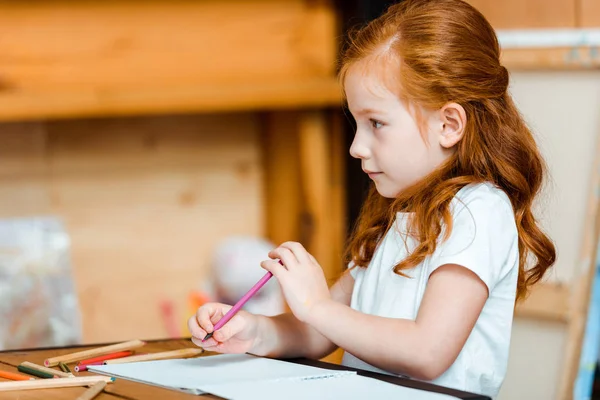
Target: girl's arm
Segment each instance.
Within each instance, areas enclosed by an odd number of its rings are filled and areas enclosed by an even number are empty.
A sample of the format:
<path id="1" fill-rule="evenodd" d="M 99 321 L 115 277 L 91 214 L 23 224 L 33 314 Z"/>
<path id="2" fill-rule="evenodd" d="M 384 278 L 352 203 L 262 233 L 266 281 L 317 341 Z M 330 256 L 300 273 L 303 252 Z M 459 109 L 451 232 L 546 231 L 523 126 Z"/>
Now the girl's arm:
<path id="1" fill-rule="evenodd" d="M 368 363 L 384 370 L 425 380 L 434 380 L 450 367 L 460 352 L 477 320 L 488 296 L 487 286 L 471 271 L 461 266 L 450 264 L 439 267 L 431 275 L 416 320 L 397 319 L 387 318 L 365 314 L 352 309 L 346 305 L 327 300 L 320 302 L 313 307 L 308 315 L 307 322 L 323 335 L 337 345 Z"/>
<path id="2" fill-rule="evenodd" d="M 333 352 L 338 347 L 332 341 L 308 324 L 300 321 L 290 312 L 273 317 L 259 316 L 257 339 L 250 353 L 262 356 L 281 358 L 303 357 L 319 359 Z M 354 283 L 354 279 L 347 271 L 331 288 L 330 293 L 332 303 L 348 308 L 351 298 Z"/>
<path id="3" fill-rule="evenodd" d="M 313 256 L 308 253 L 301 244 L 287 241 L 268 255 L 273 258 L 279 258 L 283 265 L 276 261 L 265 261 L 260 265 L 273 273 L 280 283 L 289 306 L 298 319 L 310 325 L 326 338 L 367 363 L 390 372 L 409 375 L 418 379 L 431 380 L 439 376 L 451 366 L 463 347 L 481 312 L 488 296 L 487 286 L 473 271 L 459 265 L 449 264 L 440 266 L 431 274 L 415 321 L 405 319 L 381 317 L 362 313 L 332 299 L 327 290 L 322 270 Z"/>

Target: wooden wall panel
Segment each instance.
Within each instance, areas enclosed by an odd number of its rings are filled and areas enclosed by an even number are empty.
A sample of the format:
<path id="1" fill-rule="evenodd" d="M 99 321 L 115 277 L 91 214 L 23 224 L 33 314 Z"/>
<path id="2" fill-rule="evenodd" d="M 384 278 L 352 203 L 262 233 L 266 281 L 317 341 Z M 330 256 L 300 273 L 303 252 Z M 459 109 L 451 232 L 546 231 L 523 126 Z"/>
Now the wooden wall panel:
<path id="1" fill-rule="evenodd" d="M 576 0 L 504 0 L 500 1 L 494 0 L 466 0 L 471 4 L 475 6 L 490 22 L 496 29 L 529 28 L 572 27 L 576 26 Z"/>
<path id="2" fill-rule="evenodd" d="M 600 28 L 600 2 L 597 0 L 577 0 L 578 4 L 579 22 L 579 26 L 583 27 Z"/>
<path id="3" fill-rule="evenodd" d="M 105 342 L 136 337 L 155 338 L 168 336 L 159 313 L 159 301 L 173 300 L 176 315 L 183 326 L 188 312 L 186 306 L 187 294 L 206 277 L 212 248 L 221 238 L 236 234 L 263 235 L 262 182 L 259 149 L 259 122 L 253 114 L 63 121 L 35 124 L 0 124 L 1 151 L 0 174 L 0 216 L 24 216 L 50 213 L 64 218 L 72 240 L 72 262 L 83 314 L 85 342 Z"/>
<path id="4" fill-rule="evenodd" d="M 15 2 L 3 0 L 0 4 L 0 120 L 30 118 L 61 117 L 200 110 L 236 110 L 244 108 L 276 108 L 294 105 L 319 105 L 339 102 L 340 94 L 334 78 L 337 46 L 336 16 L 331 2 L 299 0 L 209 1 L 175 0 L 171 1 L 93 0 L 73 2 L 64 0 Z"/>

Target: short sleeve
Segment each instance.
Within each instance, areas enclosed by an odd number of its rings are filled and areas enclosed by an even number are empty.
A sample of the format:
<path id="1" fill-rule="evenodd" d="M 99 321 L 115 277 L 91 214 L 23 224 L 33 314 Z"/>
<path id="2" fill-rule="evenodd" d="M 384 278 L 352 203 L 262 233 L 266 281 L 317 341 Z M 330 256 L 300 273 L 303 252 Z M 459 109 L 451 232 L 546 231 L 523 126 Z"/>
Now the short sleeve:
<path id="1" fill-rule="evenodd" d="M 486 285 L 491 293 L 499 279 L 503 278 L 516 264 L 514 259 L 518 260 L 518 235 L 512 207 L 508 198 L 501 190 L 481 183 L 473 188 L 467 187 L 466 193 L 459 193 L 451 203 L 451 209 L 453 224 L 450 236 L 447 240 L 443 240 L 443 232 L 440 236 L 436 250 L 428 262 L 429 275 L 441 266 L 448 264 L 455 264 L 460 265 L 474 272 Z"/>
<path id="2" fill-rule="evenodd" d="M 348 263 L 347 270 L 349 270 L 349 274 L 356 280 L 360 267 L 355 266 L 353 261 L 351 261 Z"/>

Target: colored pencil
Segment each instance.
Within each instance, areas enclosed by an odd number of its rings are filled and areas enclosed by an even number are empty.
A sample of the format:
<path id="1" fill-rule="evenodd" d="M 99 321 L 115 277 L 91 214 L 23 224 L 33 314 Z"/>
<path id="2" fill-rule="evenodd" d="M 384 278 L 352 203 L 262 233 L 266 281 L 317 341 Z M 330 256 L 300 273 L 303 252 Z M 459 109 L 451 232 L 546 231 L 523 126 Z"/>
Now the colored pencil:
<path id="1" fill-rule="evenodd" d="M 89 358 L 112 353 L 120 351 L 131 350 L 141 347 L 146 343 L 140 340 L 131 340 L 133 341 L 124 342 L 116 344 L 83 351 L 64 355 L 46 359 L 44 362 L 45 366 L 49 367 L 58 365 L 59 362 L 68 363 L 83 360 Z"/>
<path id="2" fill-rule="evenodd" d="M 273 276 L 271 272 L 267 272 L 237 303 L 214 325 L 212 332 L 208 333 L 202 340 L 203 342 L 207 340 L 213 336 L 214 332 L 220 329 L 224 325 L 244 306 L 246 302 L 260 290 L 270 279 Z M 283 265 L 281 261 L 278 262 Z"/>
<path id="3" fill-rule="evenodd" d="M 56 376 L 63 378 L 71 378 L 75 376 L 71 373 L 68 373 L 56 370 L 39 365 L 29 362 L 23 362 L 19 365 L 25 367 Z"/>
<path id="4" fill-rule="evenodd" d="M 35 380 L 35 378 L 28 376 L 12 372 L 0 370 L 0 377 L 7 379 L 16 381 Z"/>
<path id="5" fill-rule="evenodd" d="M 79 365 L 79 364 L 74 367 L 75 372 L 82 372 L 87 371 L 89 366 L 101 365 L 105 362 L 101 361 L 97 361 L 99 362 L 88 363 Z"/>
<path id="6" fill-rule="evenodd" d="M 27 374 L 36 376 L 38 377 L 47 379 L 56 377 L 56 375 L 52 374 L 51 374 L 27 367 L 20 365 L 17 368 L 19 372 L 22 372 Z"/>
<path id="7" fill-rule="evenodd" d="M 75 400 L 91 400 L 103 391 L 107 384 L 105 381 L 99 381 L 87 390 L 81 395 Z"/>
<path id="8" fill-rule="evenodd" d="M 78 364 L 85 364 L 92 363 L 100 361 L 105 361 L 111 359 L 126 357 L 133 355 L 133 351 L 128 350 L 130 351 L 122 351 L 104 355 L 87 359 L 79 361 Z"/>
<path id="9" fill-rule="evenodd" d="M 203 351 L 203 349 L 193 348 L 188 348 L 171 351 L 161 352 L 157 353 L 153 353 L 142 355 L 138 355 L 122 358 L 108 360 L 104 361 L 105 365 L 126 363 L 146 361 L 159 360 L 179 358 L 186 358 L 195 356 L 201 354 Z"/>
<path id="10" fill-rule="evenodd" d="M 62 362 L 59 363 L 59 367 L 63 372 L 67 373 L 71 373 L 71 371 L 67 365 Z"/>
<path id="11" fill-rule="evenodd" d="M 65 387 L 86 386 L 93 385 L 99 381 L 103 381 L 109 383 L 113 382 L 115 378 L 104 376 L 85 376 L 87 377 L 64 378 L 23 381 L 7 382 L 0 382 L 0 391 L 8 391 L 25 390 L 36 389 L 59 388 Z"/>
<path id="12" fill-rule="evenodd" d="M 127 357 L 133 355 L 133 351 L 129 351 L 125 352 L 119 352 L 120 356 L 108 357 L 101 356 L 92 359 L 84 360 L 79 363 L 75 366 L 75 372 L 82 372 L 87 370 L 89 366 L 99 365 L 103 365 L 105 361 L 112 359 L 121 358 Z M 139 353 L 138 355 L 144 355 L 149 353 Z M 117 354 L 116 352 L 112 354 Z M 92 361 L 94 360 L 99 360 L 97 361 Z M 93 360 L 90 362 L 88 361 Z"/>

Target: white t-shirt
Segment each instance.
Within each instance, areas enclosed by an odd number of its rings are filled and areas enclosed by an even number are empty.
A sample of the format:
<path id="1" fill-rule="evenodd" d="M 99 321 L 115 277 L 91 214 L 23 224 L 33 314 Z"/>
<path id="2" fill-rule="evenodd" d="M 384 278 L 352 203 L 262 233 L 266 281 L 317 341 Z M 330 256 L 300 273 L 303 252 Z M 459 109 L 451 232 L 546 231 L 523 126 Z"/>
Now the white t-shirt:
<path id="1" fill-rule="evenodd" d="M 355 267 L 351 272 L 355 280 L 350 307 L 364 313 L 385 317 L 415 320 L 423 297 L 429 276 L 437 268 L 446 264 L 458 264 L 475 272 L 489 289 L 489 297 L 466 343 L 451 367 L 433 382 L 438 385 L 496 397 L 506 373 L 517 284 L 519 259 L 517 230 L 512 207 L 506 193 L 489 183 L 468 185 L 458 192 L 450 205 L 453 218 L 453 228 L 449 240 L 443 241 L 441 234 L 435 253 L 414 268 L 404 271 L 410 278 L 400 276 L 393 271 L 393 266 L 407 256 L 407 249 L 412 250 L 417 242 L 406 234 L 406 223 L 409 213 L 398 213 L 394 229 L 388 231 L 376 250 L 368 268 Z M 386 373 L 345 352 L 343 365 Z"/>

